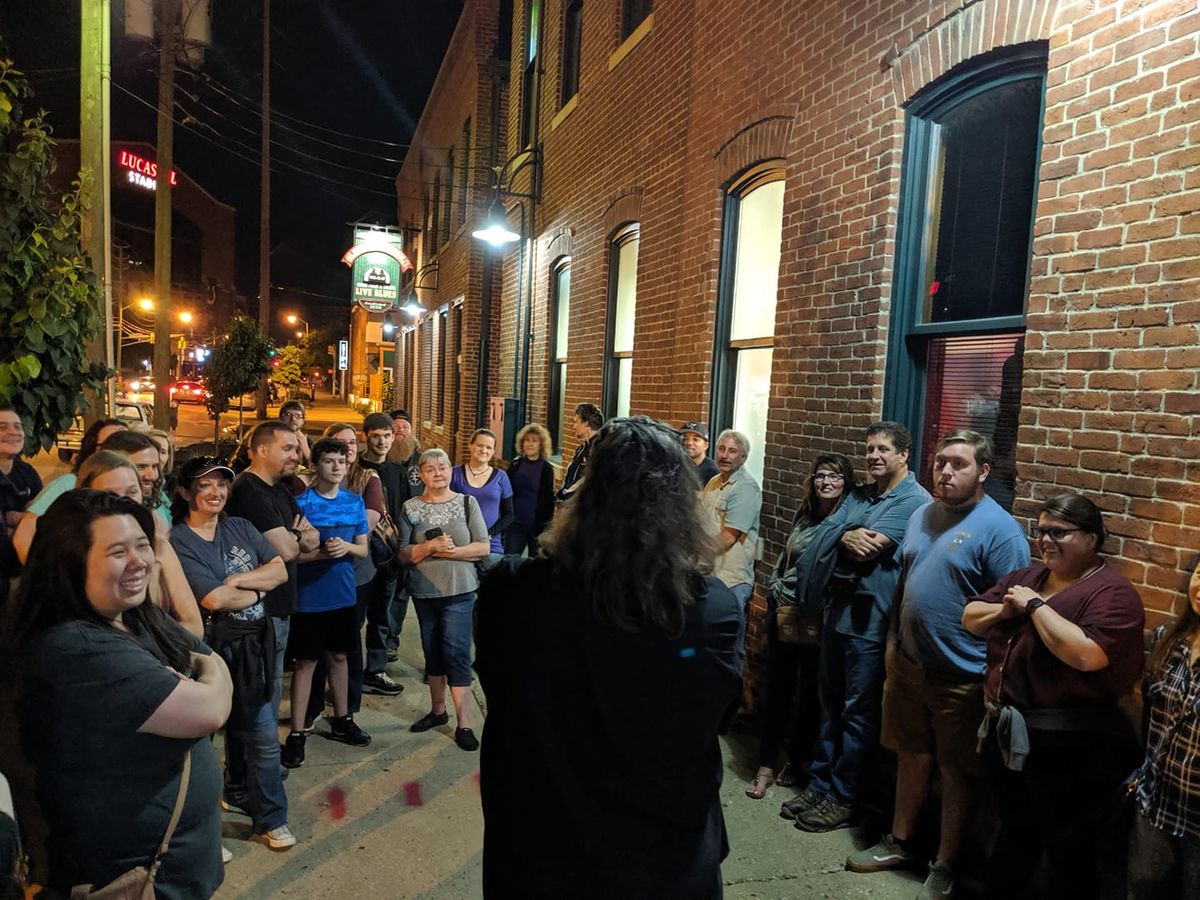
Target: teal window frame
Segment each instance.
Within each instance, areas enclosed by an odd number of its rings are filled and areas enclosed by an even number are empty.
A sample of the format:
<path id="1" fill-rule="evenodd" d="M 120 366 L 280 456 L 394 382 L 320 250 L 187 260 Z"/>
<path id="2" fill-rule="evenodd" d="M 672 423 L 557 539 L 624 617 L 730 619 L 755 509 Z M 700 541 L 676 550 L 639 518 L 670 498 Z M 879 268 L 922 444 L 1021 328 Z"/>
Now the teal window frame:
<path id="1" fill-rule="evenodd" d="M 927 221 L 925 206 L 930 176 L 928 162 L 935 123 L 957 106 L 991 89 L 1019 80 L 1036 79 L 1042 88 L 1039 121 L 1044 123 L 1047 50 L 1045 42 L 1035 42 L 992 53 L 968 62 L 941 81 L 916 96 L 905 114 L 905 133 L 893 278 L 893 297 L 886 362 L 883 409 L 884 418 L 908 425 L 915 441 L 909 459 L 912 467 L 922 459 L 922 432 L 927 390 L 925 355 L 931 337 L 966 333 L 982 335 L 1021 331 L 1027 326 L 1025 314 L 932 323 L 920 322 L 924 299 L 922 252 Z M 1035 172 L 1026 264 L 1026 293 L 1030 269 L 1038 180 Z M 1035 160 L 1041 159 L 1043 129 L 1039 129 Z M 925 480 L 926 473 L 916 472 L 918 480 Z"/>

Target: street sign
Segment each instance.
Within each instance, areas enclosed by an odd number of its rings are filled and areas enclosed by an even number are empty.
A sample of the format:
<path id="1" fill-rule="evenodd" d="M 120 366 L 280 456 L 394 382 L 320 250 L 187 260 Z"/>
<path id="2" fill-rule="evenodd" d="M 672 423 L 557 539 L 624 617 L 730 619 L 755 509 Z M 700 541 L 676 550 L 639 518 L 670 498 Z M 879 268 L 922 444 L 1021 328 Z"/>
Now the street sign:
<path id="1" fill-rule="evenodd" d="M 345 372 L 348 368 L 349 344 L 348 340 L 343 339 L 338 341 L 338 369 Z"/>

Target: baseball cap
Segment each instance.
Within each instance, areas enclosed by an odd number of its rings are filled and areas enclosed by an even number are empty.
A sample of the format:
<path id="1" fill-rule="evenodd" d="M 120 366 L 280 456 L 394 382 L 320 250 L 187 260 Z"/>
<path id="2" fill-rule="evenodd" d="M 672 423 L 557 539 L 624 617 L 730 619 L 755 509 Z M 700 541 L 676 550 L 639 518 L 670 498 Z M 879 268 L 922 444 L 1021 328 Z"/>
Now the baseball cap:
<path id="1" fill-rule="evenodd" d="M 707 427 L 703 422 L 692 421 L 684 424 L 679 430 L 681 435 L 688 432 L 694 433 L 701 437 L 704 441 L 709 441 L 709 435 Z"/>
<path id="2" fill-rule="evenodd" d="M 181 468 L 179 474 L 179 485 L 188 489 L 198 479 L 215 471 L 222 473 L 232 480 L 235 476 L 235 472 L 217 457 L 201 456 L 187 461 Z"/>

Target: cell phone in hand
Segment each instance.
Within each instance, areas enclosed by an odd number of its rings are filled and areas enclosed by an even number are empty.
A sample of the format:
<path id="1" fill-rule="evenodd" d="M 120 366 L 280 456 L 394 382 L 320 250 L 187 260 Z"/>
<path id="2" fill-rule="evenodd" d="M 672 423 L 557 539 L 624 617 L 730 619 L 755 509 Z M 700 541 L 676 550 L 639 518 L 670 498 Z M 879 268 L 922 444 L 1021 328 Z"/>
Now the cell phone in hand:
<path id="1" fill-rule="evenodd" d="M 429 541 L 444 536 L 443 528 L 437 527 L 426 530 L 425 535 L 425 540 Z"/>

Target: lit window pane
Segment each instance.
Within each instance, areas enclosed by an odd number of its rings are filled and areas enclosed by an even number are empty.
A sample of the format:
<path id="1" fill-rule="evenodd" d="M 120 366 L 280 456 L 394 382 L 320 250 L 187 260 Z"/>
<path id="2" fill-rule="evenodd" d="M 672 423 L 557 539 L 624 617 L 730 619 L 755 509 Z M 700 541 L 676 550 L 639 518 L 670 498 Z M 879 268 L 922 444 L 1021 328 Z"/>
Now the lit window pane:
<path id="1" fill-rule="evenodd" d="M 568 420 L 566 409 L 566 394 L 567 364 L 558 362 L 557 389 L 557 396 L 555 400 L 557 412 L 557 434 L 552 435 L 555 445 L 555 451 L 561 453 L 565 428 Z"/>
<path id="2" fill-rule="evenodd" d="M 773 348 L 755 348 L 737 352 L 733 429 L 743 433 L 749 439 L 751 447 L 745 467 L 762 486 L 764 455 Z"/>
<path id="3" fill-rule="evenodd" d="M 568 354 L 568 332 L 570 297 L 570 267 L 564 267 L 558 271 L 556 322 L 555 359 L 565 359 Z"/>
<path id="4" fill-rule="evenodd" d="M 618 276 L 614 322 L 614 339 L 612 349 L 614 353 L 629 352 L 633 351 L 633 341 L 635 317 L 638 249 L 640 241 L 636 238 L 624 242 L 619 248 L 618 267 Z"/>
<path id="5" fill-rule="evenodd" d="M 737 245 L 734 278 L 731 340 L 774 336 L 774 329 L 781 247 L 784 182 L 780 180 L 762 185 L 742 197 L 739 203 Z"/>
<path id="6" fill-rule="evenodd" d="M 528 7 L 529 13 L 528 26 L 527 61 L 532 61 L 536 56 L 538 51 L 540 18 L 540 0 L 531 0 Z"/>
<path id="7" fill-rule="evenodd" d="M 616 416 L 625 418 L 630 412 L 630 400 L 633 358 L 626 357 L 618 360 L 618 382 Z"/>

